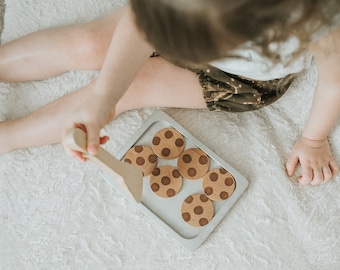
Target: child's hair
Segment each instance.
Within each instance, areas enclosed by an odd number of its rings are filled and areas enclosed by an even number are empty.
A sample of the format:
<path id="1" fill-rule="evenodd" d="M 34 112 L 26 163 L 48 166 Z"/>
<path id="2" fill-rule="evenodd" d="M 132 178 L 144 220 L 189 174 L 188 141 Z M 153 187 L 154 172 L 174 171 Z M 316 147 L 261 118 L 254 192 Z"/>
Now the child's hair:
<path id="1" fill-rule="evenodd" d="M 301 42 L 298 52 L 305 49 L 310 41 L 312 36 L 322 25 L 331 24 L 331 17 L 336 15 L 339 10 L 340 3 L 335 0 L 203 0 L 131 0 L 132 9 L 135 15 L 137 25 L 158 53 L 167 58 L 188 63 L 204 63 L 228 56 L 228 52 L 246 41 L 254 41 L 262 54 L 280 62 L 278 51 L 274 52 L 268 46 L 273 42 L 283 42 L 293 35 L 297 36 Z"/>

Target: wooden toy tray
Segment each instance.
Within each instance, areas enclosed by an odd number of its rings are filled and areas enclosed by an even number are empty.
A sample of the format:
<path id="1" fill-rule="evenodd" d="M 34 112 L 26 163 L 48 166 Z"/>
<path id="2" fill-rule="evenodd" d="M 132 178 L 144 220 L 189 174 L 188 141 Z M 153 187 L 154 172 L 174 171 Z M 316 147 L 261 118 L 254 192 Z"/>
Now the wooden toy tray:
<path id="1" fill-rule="evenodd" d="M 192 135 L 183 127 L 173 119 L 165 113 L 161 111 L 157 111 L 148 119 L 127 143 L 116 156 L 118 159 L 123 161 L 125 155 L 130 148 L 139 145 L 143 145 L 151 147 L 153 136 L 160 130 L 166 128 L 174 128 L 183 135 L 185 143 L 185 149 L 193 148 L 197 148 L 203 151 L 210 159 L 210 166 L 209 170 L 216 168 L 222 168 L 228 171 L 234 177 L 235 183 L 235 188 L 231 196 L 224 200 L 220 201 L 213 201 L 214 209 L 214 215 L 210 222 L 206 225 L 197 227 L 190 225 L 183 220 L 181 210 L 182 202 L 189 196 L 193 194 L 205 194 L 202 185 L 202 178 L 197 180 L 190 180 L 183 177 L 183 182 L 181 190 L 175 196 L 168 198 L 157 196 L 150 186 L 150 176 L 143 177 L 143 190 L 141 202 L 137 203 L 125 195 L 117 185 L 112 177 L 104 173 L 102 175 L 105 180 L 116 189 L 149 218 L 157 224 L 189 250 L 195 250 L 201 245 L 243 193 L 248 185 L 248 181 L 237 171 Z M 177 167 L 178 158 L 168 160 L 159 158 L 157 167 L 164 165 Z"/>

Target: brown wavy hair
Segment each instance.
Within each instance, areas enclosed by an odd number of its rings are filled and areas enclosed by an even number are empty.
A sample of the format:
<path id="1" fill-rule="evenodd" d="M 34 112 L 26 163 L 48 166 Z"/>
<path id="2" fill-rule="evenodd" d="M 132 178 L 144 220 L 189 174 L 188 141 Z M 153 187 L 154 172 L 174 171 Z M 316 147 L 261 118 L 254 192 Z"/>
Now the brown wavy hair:
<path id="1" fill-rule="evenodd" d="M 136 23 L 147 39 L 154 46 L 156 51 L 164 57 L 185 63 L 205 63 L 228 56 L 232 50 L 246 41 L 253 41 L 262 54 L 276 61 L 280 61 L 279 46 L 276 51 L 269 50 L 269 44 L 275 42 L 279 43 L 286 40 L 293 35 L 297 36 L 300 41 L 300 47 L 297 54 L 305 49 L 311 41 L 313 35 L 324 25 L 331 25 L 333 17 L 340 11 L 340 2 L 335 0 L 203 0 L 130 0 L 131 6 L 135 15 Z"/>

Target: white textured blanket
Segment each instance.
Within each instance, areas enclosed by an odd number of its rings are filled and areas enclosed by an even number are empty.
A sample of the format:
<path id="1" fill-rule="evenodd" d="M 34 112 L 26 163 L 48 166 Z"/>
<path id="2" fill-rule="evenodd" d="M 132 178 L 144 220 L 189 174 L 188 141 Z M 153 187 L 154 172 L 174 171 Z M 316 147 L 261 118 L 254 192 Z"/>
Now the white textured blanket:
<path id="1" fill-rule="evenodd" d="M 249 187 L 243 195 L 200 248 L 194 252 L 188 251 L 166 233 L 157 227 L 102 179 L 96 166 L 90 163 L 82 164 L 72 160 L 66 155 L 60 145 L 46 146 L 24 150 L 0 156 L 0 269 L 223 269 L 314 269 L 335 270 L 340 268 L 340 182 L 338 177 L 327 185 L 316 187 L 302 187 L 285 175 L 284 163 L 307 118 L 317 74 L 314 68 L 300 75 L 290 89 L 278 102 L 262 110 L 240 114 L 212 113 L 202 110 L 165 109 L 165 111 L 205 144 L 234 167 L 249 180 Z M 4 30 L 2 36 L 3 43 L 42 28 L 84 22 L 107 13 L 124 4 L 124 1 L 95 0 L 7 0 Z M 96 72 L 71 72 L 58 77 L 43 81 L 22 83 L 0 84 L 0 120 L 12 119 L 26 114 L 61 95 L 75 90 L 90 81 Z M 104 130 L 112 137 L 106 148 L 113 153 L 117 152 L 151 114 L 154 108 L 124 113 Z M 340 162 L 340 122 L 331 133 L 330 140 L 336 159 Z"/>

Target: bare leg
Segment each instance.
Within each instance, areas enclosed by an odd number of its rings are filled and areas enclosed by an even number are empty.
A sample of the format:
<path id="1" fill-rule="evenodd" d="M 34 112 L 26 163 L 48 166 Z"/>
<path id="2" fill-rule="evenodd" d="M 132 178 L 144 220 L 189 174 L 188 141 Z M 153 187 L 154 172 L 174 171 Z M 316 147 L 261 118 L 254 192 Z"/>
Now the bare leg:
<path id="1" fill-rule="evenodd" d="M 195 108 L 203 108 L 206 106 L 202 95 L 202 91 L 195 74 L 187 70 L 178 67 L 171 64 L 160 57 L 150 59 L 138 75 L 125 94 L 116 106 L 116 114 L 118 115 L 125 111 L 145 107 L 172 107 Z M 16 150 L 22 148 L 57 143 L 61 141 L 62 133 L 66 127 L 64 119 L 76 108 L 81 104 L 91 90 L 94 82 L 77 91 L 48 104 L 35 112 L 25 117 L 11 121 L 0 123 L 0 153 L 4 153 Z"/>
<path id="2" fill-rule="evenodd" d="M 83 24 L 75 26 L 42 30 L 20 38 L 5 44 L 0 47 L 0 81 L 4 82 L 15 81 L 23 81 L 38 80 L 56 76 L 71 70 L 91 70 L 100 69 L 116 26 L 125 8 L 115 11 L 112 15 Z"/>
<path id="3" fill-rule="evenodd" d="M 116 114 L 118 115 L 123 112 L 134 109 L 149 107 L 164 107 L 187 108 L 205 108 L 206 104 L 202 92 L 201 86 L 195 73 L 176 66 L 159 57 L 151 58 L 141 71 L 133 82 L 116 107 Z"/>

